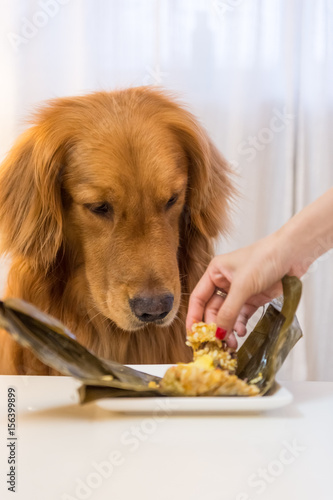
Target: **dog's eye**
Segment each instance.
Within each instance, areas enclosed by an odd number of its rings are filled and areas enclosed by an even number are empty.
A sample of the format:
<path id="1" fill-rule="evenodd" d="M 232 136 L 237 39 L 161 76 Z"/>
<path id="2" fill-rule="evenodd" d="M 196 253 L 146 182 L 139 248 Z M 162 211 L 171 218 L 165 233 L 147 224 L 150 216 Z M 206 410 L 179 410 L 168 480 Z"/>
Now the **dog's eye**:
<path id="1" fill-rule="evenodd" d="M 166 209 L 168 209 L 174 205 L 177 201 L 178 199 L 178 195 L 176 194 L 174 194 L 168 201 L 166 205 Z"/>
<path id="2" fill-rule="evenodd" d="M 87 208 L 93 213 L 97 215 L 104 216 L 110 215 L 112 212 L 112 208 L 110 204 L 106 202 L 102 202 L 104 203 L 85 204 L 86 208 Z"/>

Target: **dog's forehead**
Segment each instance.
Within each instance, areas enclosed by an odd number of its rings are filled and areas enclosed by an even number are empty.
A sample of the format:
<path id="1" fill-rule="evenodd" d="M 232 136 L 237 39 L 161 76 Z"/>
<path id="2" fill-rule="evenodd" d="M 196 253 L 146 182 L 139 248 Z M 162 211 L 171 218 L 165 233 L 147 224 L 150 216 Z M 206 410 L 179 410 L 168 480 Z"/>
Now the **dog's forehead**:
<path id="1" fill-rule="evenodd" d="M 173 133 L 157 126 L 155 128 L 144 126 L 106 132 L 102 130 L 89 139 L 77 145 L 68 168 L 67 181 L 75 190 L 78 185 L 78 178 L 80 190 L 84 185 L 89 191 L 89 188 L 106 192 L 110 191 L 121 197 L 138 194 L 143 191 L 147 195 L 162 197 L 171 190 L 178 191 L 182 188 L 187 178 L 187 162 L 186 155 Z"/>

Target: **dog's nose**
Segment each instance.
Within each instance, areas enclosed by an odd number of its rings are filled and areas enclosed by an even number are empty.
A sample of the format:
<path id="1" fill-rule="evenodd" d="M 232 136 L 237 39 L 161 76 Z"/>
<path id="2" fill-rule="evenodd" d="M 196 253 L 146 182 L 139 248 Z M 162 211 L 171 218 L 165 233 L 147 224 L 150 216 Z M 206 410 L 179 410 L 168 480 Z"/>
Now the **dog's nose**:
<path id="1" fill-rule="evenodd" d="M 165 295 L 151 296 L 138 296 L 133 298 L 129 300 L 130 307 L 132 311 L 139 320 L 145 322 L 153 322 L 165 318 L 172 308 L 173 307 L 174 297 L 172 294 L 163 294 Z"/>

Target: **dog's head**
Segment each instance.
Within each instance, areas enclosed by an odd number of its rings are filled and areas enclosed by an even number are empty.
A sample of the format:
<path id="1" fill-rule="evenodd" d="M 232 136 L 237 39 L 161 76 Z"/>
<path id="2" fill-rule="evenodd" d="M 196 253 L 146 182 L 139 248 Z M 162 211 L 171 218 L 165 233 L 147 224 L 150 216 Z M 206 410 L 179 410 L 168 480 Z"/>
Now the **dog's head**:
<path id="1" fill-rule="evenodd" d="M 47 274 L 64 255 L 70 255 L 72 260 L 68 272 L 78 272 L 85 278 L 86 290 L 98 311 L 125 330 L 137 330 L 149 322 L 169 326 L 177 313 L 181 298 L 181 283 L 188 294 L 211 257 L 211 242 L 225 226 L 227 206 L 232 194 L 228 167 L 193 116 L 160 91 L 144 87 L 110 93 L 102 92 L 82 97 L 57 99 L 38 113 L 36 124 L 23 134 L 8 156 L 0 171 L 0 222 L 5 250 L 16 256 L 22 257 L 38 272 Z"/>

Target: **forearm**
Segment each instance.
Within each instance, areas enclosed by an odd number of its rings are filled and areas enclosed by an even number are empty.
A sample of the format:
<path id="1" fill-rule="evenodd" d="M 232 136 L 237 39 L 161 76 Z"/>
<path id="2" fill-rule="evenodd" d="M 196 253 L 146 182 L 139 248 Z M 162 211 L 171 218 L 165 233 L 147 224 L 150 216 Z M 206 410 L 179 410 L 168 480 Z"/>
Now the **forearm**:
<path id="1" fill-rule="evenodd" d="M 293 217 L 283 226 L 276 233 L 279 239 L 283 241 L 284 247 L 289 253 L 285 256 L 289 261 L 291 268 L 289 274 L 293 273 L 298 276 L 302 276 L 311 264 L 319 257 L 333 247 L 333 187 L 314 202 L 305 208 L 299 213 Z"/>

